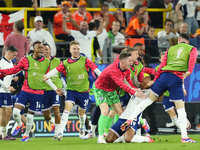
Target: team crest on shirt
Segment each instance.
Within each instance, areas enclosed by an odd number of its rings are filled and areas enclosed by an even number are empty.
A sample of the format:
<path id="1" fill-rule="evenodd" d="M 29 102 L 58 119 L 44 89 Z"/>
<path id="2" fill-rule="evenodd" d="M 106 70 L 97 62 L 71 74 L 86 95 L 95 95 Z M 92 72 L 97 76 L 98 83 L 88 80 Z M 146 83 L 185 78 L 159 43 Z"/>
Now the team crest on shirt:
<path id="1" fill-rule="evenodd" d="M 103 97 L 98 98 L 102 101 L 103 99 Z"/>
<path id="2" fill-rule="evenodd" d="M 7 104 L 7 100 L 4 100 L 4 104 Z"/>

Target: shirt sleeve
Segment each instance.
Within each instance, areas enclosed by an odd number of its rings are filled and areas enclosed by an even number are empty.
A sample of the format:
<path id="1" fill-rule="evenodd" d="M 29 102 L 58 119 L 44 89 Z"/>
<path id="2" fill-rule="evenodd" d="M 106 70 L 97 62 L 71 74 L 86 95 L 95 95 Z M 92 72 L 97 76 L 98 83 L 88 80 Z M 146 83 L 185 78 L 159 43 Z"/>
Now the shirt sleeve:
<path id="1" fill-rule="evenodd" d="M 190 53 L 189 64 L 188 70 L 191 74 L 193 71 L 193 69 L 195 65 L 198 54 L 196 47 L 193 47 L 193 48 Z"/>
<path id="2" fill-rule="evenodd" d="M 137 19 L 135 19 L 133 23 L 133 27 L 136 31 L 136 29 L 140 29 L 140 27 L 139 20 Z"/>
<path id="3" fill-rule="evenodd" d="M 56 70 L 62 73 L 66 76 L 66 69 L 63 64 L 63 62 L 61 62 L 59 66 L 56 67 Z"/>
<path id="4" fill-rule="evenodd" d="M 122 78 L 117 71 L 113 71 L 110 76 L 111 76 L 112 80 L 122 89 L 127 92 L 133 95 L 137 92 L 133 90 L 129 87 L 129 86 L 124 83 Z"/>
<path id="5" fill-rule="evenodd" d="M 78 36 L 77 31 L 75 30 L 70 30 L 71 32 L 71 36 L 75 37 L 74 38 L 75 40 Z"/>
<path id="6" fill-rule="evenodd" d="M 185 5 L 187 2 L 187 0 L 179 0 L 178 3 L 182 5 Z"/>
<path id="7" fill-rule="evenodd" d="M 97 67 L 97 65 L 90 60 L 91 59 L 86 58 L 86 62 L 85 65 L 86 69 L 90 68 L 93 72 Z"/>
<path id="8" fill-rule="evenodd" d="M 7 74 L 8 75 L 15 74 L 24 69 L 26 65 L 28 65 L 29 64 L 27 58 L 25 57 L 21 59 L 17 65 L 12 68 L 8 69 L 3 69 L 1 70 L 0 68 L 0 73 Z"/>
<path id="9" fill-rule="evenodd" d="M 148 68 L 144 67 L 143 69 L 145 74 L 146 73 L 150 74 L 155 75 L 155 73 L 156 73 L 154 68 Z"/>
<path id="10" fill-rule="evenodd" d="M 167 62 L 167 59 L 168 49 L 163 57 L 163 59 L 157 71 L 155 76 L 154 81 L 156 81 L 156 79 L 160 77 L 161 73 L 161 68 L 165 66 L 166 66 Z"/>

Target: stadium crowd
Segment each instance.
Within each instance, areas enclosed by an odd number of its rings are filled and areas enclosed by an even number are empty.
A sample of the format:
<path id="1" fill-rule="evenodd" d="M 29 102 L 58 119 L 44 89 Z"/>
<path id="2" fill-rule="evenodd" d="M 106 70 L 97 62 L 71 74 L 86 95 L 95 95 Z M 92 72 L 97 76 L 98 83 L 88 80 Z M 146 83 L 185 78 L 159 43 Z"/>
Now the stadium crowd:
<path id="1" fill-rule="evenodd" d="M 155 117 L 155 109 L 156 105 L 154 101 L 163 101 L 163 105 L 172 120 L 172 124 L 177 126 L 181 131 L 181 141 L 184 143 L 197 143 L 187 136 L 186 128 L 189 128 L 190 124 L 187 118 L 185 110 L 183 93 L 186 94 L 184 86 L 184 79 L 192 73 L 197 57 L 197 50 L 200 46 L 198 41 L 200 37 L 200 1 L 196 0 L 99 0 L 98 2 L 93 0 L 72 0 L 66 1 L 56 0 L 14 0 L 7 2 L 1 1 L 1 6 L 22 7 L 33 7 L 36 11 L 39 6 L 40 8 L 58 7 L 62 9 L 58 12 L 52 11 L 38 11 L 28 12 L 28 27 L 34 28 L 28 32 L 27 37 L 23 35 L 24 24 L 22 20 L 16 21 L 13 26 L 13 32 L 8 35 L 3 46 L 2 57 L 0 64 L 0 139 L 5 140 L 17 140 L 7 135 L 7 125 L 13 111 L 13 117 L 16 123 L 12 131 L 13 136 L 17 135 L 24 125 L 26 130 L 21 141 L 28 141 L 33 122 L 34 114 L 42 111 L 45 119 L 52 123 L 52 130 L 55 134 L 54 139 L 62 140 L 64 130 L 73 105 L 78 105 L 78 114 L 80 122 L 79 138 L 83 139 L 87 139 L 95 137 L 95 131 L 98 123 L 98 129 L 99 135 L 97 143 L 126 142 L 154 142 L 150 135 L 157 134 L 158 130 Z M 91 97 L 88 95 L 91 87 L 96 103 L 96 107 L 92 119 L 92 123 L 86 135 L 84 126 L 89 123 L 86 115 Z M 162 12 L 147 12 L 147 8 L 169 9 L 164 18 Z M 62 95 L 66 95 L 64 111 L 60 117 L 60 100 Z M 101 73 L 96 64 L 105 64 L 108 62 L 112 63 Z M 29 101 L 30 103 L 26 119 L 23 115 L 23 109 Z M 153 69 L 149 64 L 159 62 L 160 59 L 161 65 L 157 69 Z M 88 12 L 85 8 L 101 8 L 100 12 Z M 11 81 L 20 84 L 22 89 L 17 91 L 16 87 L 12 86 Z M 171 61 L 186 65 L 182 66 L 170 65 Z M 145 136 L 141 136 L 141 131 L 140 127 L 144 128 Z M 71 12 L 69 8 L 78 8 L 77 11 Z M 127 11 L 123 12 L 122 8 L 132 9 L 132 11 Z M 51 107 L 53 112 L 55 119 L 51 116 L 50 111 Z M 109 8 L 117 8 L 117 11 L 109 11 Z M 175 55 L 184 59 L 177 61 Z M 150 128 L 147 122 L 144 118 L 148 118 Z M 64 60 L 57 57 L 68 57 Z M 171 88 L 171 86 L 177 86 L 177 89 Z M 112 52 L 108 53 L 110 46 Z M 176 107 L 178 115 L 174 112 Z M 16 97 L 11 99 L 11 94 Z M 13 99 L 17 99 L 14 105 Z M 114 119 L 114 124 L 112 127 L 113 117 Z M 161 79 L 167 82 L 160 82 Z M 3 11 L 4 14 L 10 13 Z M 48 28 L 48 31 L 42 28 Z M 130 109 L 135 107 L 134 111 Z M 146 108 L 143 114 L 141 112 Z M 173 81 L 169 80 L 174 77 Z"/>

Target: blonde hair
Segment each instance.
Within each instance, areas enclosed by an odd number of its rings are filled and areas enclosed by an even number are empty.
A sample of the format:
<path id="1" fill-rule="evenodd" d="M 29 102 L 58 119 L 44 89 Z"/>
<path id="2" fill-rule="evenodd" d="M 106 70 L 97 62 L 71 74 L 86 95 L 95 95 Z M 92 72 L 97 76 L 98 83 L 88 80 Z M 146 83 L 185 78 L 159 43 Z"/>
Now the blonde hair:
<path id="1" fill-rule="evenodd" d="M 75 41 L 71 41 L 70 44 L 70 49 L 72 45 L 79 45 L 80 46 L 79 42 Z"/>

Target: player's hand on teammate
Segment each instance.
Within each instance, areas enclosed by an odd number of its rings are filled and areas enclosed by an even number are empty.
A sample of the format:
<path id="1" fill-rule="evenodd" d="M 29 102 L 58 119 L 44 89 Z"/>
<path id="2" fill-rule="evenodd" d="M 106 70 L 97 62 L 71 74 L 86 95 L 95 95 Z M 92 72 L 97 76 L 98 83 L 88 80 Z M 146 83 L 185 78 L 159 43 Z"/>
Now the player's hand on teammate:
<path id="1" fill-rule="evenodd" d="M 126 121 L 121 125 L 120 129 L 123 131 L 127 130 L 127 129 L 131 124 L 132 120 L 128 120 Z"/>
<path id="2" fill-rule="evenodd" d="M 46 75 L 43 76 L 43 81 L 45 81 L 45 83 L 48 79 Z"/>
<path id="3" fill-rule="evenodd" d="M 152 80 L 148 82 L 147 85 L 147 86 L 151 87 L 154 83 L 154 81 Z"/>
<path id="4" fill-rule="evenodd" d="M 184 79 L 191 74 L 189 71 L 184 73 L 183 74 L 182 76 Z"/>
<path id="5" fill-rule="evenodd" d="M 16 89 L 11 86 L 10 85 L 7 89 L 11 92 L 14 92 Z"/>
<path id="6" fill-rule="evenodd" d="M 142 99 L 146 99 L 147 97 L 142 91 L 138 91 L 140 92 L 137 92 L 135 96 L 137 96 L 137 97 Z"/>
<path id="7" fill-rule="evenodd" d="M 64 94 L 63 89 L 57 89 L 54 91 L 58 94 L 56 95 L 63 96 Z"/>

